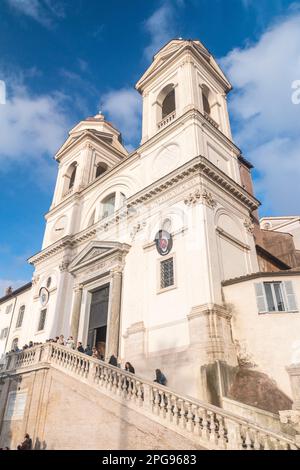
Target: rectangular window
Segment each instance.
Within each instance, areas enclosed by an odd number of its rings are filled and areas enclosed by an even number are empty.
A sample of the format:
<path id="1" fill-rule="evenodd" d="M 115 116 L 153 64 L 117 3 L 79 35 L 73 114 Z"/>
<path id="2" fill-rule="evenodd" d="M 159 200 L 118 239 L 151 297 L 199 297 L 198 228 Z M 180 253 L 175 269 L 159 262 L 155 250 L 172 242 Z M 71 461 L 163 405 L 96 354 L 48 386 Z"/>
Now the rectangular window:
<path id="1" fill-rule="evenodd" d="M 17 320 L 16 324 L 16 328 L 20 328 L 22 326 L 24 315 L 25 310 L 25 306 L 21 306 L 19 311 Z"/>
<path id="2" fill-rule="evenodd" d="M 290 280 L 285 282 L 269 282 L 259 283 L 255 284 L 256 295 L 258 308 L 259 313 L 283 312 L 287 311 L 292 312 L 297 311 L 297 305 L 295 296 L 293 288 L 293 284 Z"/>
<path id="3" fill-rule="evenodd" d="M 40 315 L 38 327 L 38 331 L 42 331 L 43 330 L 45 326 L 46 316 L 47 309 L 43 309 L 42 311 L 41 309 Z"/>
<path id="4" fill-rule="evenodd" d="M 8 328 L 5 328 L 1 330 L 0 335 L 0 340 L 5 339 L 7 337 L 8 333 Z"/>
<path id="5" fill-rule="evenodd" d="M 12 304 L 11 304 L 7 306 L 5 312 L 6 314 L 10 314 L 12 309 Z"/>
<path id="6" fill-rule="evenodd" d="M 173 257 L 167 259 L 160 262 L 160 288 L 163 289 L 170 287 L 174 285 L 174 268 Z"/>

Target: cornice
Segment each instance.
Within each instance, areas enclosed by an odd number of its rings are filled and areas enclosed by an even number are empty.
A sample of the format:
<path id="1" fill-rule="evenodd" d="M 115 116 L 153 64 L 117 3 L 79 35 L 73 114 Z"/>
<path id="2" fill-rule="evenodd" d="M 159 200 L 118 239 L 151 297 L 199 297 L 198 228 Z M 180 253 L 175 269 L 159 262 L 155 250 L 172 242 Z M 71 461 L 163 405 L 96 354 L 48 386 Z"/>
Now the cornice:
<path id="1" fill-rule="evenodd" d="M 200 51 L 191 43 L 186 43 L 182 48 L 178 49 L 178 51 L 174 53 L 167 59 L 163 61 L 147 75 L 147 70 L 143 75 L 140 80 L 136 83 L 135 88 L 141 93 L 143 92 L 146 86 L 157 78 L 157 76 L 173 62 L 175 63 L 178 58 L 183 55 L 190 55 L 195 57 L 214 77 L 217 81 L 227 93 L 231 90 L 231 86 L 229 82 L 223 78 L 207 59 L 202 56 Z M 213 56 L 210 53 L 209 58 Z"/>
<path id="2" fill-rule="evenodd" d="M 106 142 L 88 129 L 82 131 L 81 135 L 80 135 L 64 149 L 60 152 L 59 152 L 54 156 L 55 160 L 59 162 L 63 156 L 75 147 L 80 143 L 81 143 L 85 140 L 89 140 L 89 139 L 99 145 L 100 144 L 109 150 L 116 154 L 117 157 L 122 158 L 123 158 L 128 155 L 125 155 L 114 147 Z"/>
<path id="3" fill-rule="evenodd" d="M 170 124 L 170 125 L 158 132 L 148 140 L 142 144 L 132 153 L 125 157 L 104 175 L 101 177 L 101 183 L 107 180 L 120 170 L 124 166 L 131 164 L 134 161 L 140 159 L 140 154 L 150 148 L 162 139 L 161 138 L 173 132 L 176 128 L 180 127 L 192 117 L 198 119 L 200 123 L 209 129 L 216 137 L 220 138 L 223 144 L 225 145 L 238 156 L 241 152 L 239 148 L 224 134 L 213 126 L 198 109 L 194 108 L 187 111 Z M 45 216 L 46 220 L 50 215 L 61 209 L 66 203 L 69 204 L 71 199 L 86 194 L 99 184 L 99 180 L 95 180 L 87 186 L 79 191 L 77 191 L 53 207 L 49 211 Z"/>
<path id="4" fill-rule="evenodd" d="M 137 153 L 141 153 L 146 150 L 161 139 L 163 137 L 169 133 L 171 133 L 178 127 L 180 127 L 191 118 L 198 119 L 201 124 L 206 127 L 217 137 L 221 139 L 222 143 L 235 153 L 238 157 L 241 153 L 241 151 L 234 142 L 225 135 L 222 131 L 211 124 L 197 108 L 193 108 L 188 110 L 184 113 L 179 116 L 172 122 L 166 127 L 165 127 L 152 136 L 146 141 L 140 145 L 140 146 L 136 151 Z"/>
<path id="5" fill-rule="evenodd" d="M 97 232 L 106 231 L 112 226 L 119 222 L 123 219 L 127 219 L 135 213 L 135 207 L 140 204 L 144 204 L 156 199 L 161 193 L 194 176 L 204 176 L 209 181 L 214 182 L 217 186 L 243 204 L 252 211 L 258 208 L 260 202 L 243 188 L 203 156 L 198 156 L 188 162 L 162 178 L 143 189 L 128 199 L 126 209 L 122 208 L 111 216 L 97 223 L 81 232 L 72 236 L 67 236 L 51 245 L 29 259 L 30 264 L 34 264 L 41 261 L 47 257 L 69 247 L 72 247 L 94 236 Z"/>
<path id="6" fill-rule="evenodd" d="M 260 202 L 237 183 L 203 156 L 198 156 L 188 162 L 156 182 L 145 188 L 135 195 L 128 199 L 127 204 L 127 210 L 138 204 L 144 203 L 153 198 L 163 191 L 171 187 L 177 183 L 193 175 L 202 175 L 207 177 L 207 179 L 214 182 L 225 191 L 248 207 L 248 209 L 254 210 L 258 208 L 260 204 Z"/>

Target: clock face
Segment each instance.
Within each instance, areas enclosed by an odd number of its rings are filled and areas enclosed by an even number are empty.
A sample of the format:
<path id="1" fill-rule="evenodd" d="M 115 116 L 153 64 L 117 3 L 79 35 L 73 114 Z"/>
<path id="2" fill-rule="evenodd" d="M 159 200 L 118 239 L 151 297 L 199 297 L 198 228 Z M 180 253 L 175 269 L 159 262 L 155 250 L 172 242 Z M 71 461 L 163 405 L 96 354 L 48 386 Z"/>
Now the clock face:
<path id="1" fill-rule="evenodd" d="M 40 289 L 39 296 L 40 302 L 42 306 L 44 306 L 48 303 L 49 297 L 49 291 L 44 287 Z"/>
<path id="2" fill-rule="evenodd" d="M 60 238 L 65 234 L 67 223 L 67 217 L 65 216 L 61 216 L 55 223 L 53 229 L 53 234 L 54 238 Z"/>

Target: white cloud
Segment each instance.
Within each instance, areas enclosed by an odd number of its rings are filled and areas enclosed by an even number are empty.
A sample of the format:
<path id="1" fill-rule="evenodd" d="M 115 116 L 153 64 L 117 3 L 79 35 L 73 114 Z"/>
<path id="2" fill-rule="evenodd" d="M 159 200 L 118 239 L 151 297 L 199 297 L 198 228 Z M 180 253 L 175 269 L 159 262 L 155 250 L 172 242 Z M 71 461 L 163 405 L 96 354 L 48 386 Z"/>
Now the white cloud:
<path id="1" fill-rule="evenodd" d="M 264 200 L 267 208 L 275 213 L 284 214 L 300 213 L 300 187 L 299 183 L 300 173 L 300 107 L 292 103 L 292 84 L 295 80 L 300 79 L 300 14 L 294 14 L 281 19 L 262 35 L 257 43 L 244 48 L 231 51 L 221 62 L 234 86 L 234 91 L 230 100 L 230 109 L 236 125 L 236 141 L 243 149 L 246 157 L 253 161 L 260 175 L 258 186 L 260 193 L 264 195 Z"/>
<path id="2" fill-rule="evenodd" d="M 16 162 L 25 166 L 29 165 L 35 168 L 36 171 L 40 171 L 38 167 L 45 165 L 45 156 L 53 155 L 66 138 L 67 130 L 70 126 L 65 107 L 67 100 L 66 96 L 58 92 L 54 92 L 47 95 L 33 95 L 25 85 L 21 81 L 16 82 L 14 77 L 6 77 L 7 91 L 7 95 L 6 104 L 0 106 L 0 155 L 1 169 L 4 171 L 6 166 Z"/>
<path id="3" fill-rule="evenodd" d="M 166 43 L 175 36 L 175 13 L 174 4 L 172 5 L 169 1 L 165 1 L 162 6 L 158 9 L 145 21 L 144 26 L 146 31 L 150 36 L 150 43 L 146 48 L 144 52 L 147 59 L 151 59 L 154 54 Z M 178 6 L 182 5 L 182 2 L 176 2 Z"/>
<path id="4" fill-rule="evenodd" d="M 62 5 L 56 1 L 52 0 L 6 0 L 7 2 L 13 10 L 20 14 L 23 14 L 35 20 L 44 26 L 48 27 L 52 27 L 55 19 L 62 18 L 64 17 L 64 11 Z"/>
<path id="5" fill-rule="evenodd" d="M 141 97 L 136 90 L 129 88 L 123 88 L 121 89 L 111 91 L 103 95 L 100 104 L 100 110 L 107 114 L 112 123 L 121 131 L 126 143 L 130 144 L 130 148 L 135 144 L 140 134 L 141 116 Z"/>

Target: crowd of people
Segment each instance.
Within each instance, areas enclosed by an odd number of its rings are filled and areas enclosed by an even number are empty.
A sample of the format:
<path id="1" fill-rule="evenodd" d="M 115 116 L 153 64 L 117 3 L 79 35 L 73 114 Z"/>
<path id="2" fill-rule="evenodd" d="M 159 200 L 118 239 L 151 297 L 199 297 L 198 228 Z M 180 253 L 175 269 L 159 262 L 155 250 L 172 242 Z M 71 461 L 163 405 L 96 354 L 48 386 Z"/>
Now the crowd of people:
<path id="1" fill-rule="evenodd" d="M 89 343 L 85 348 L 80 340 L 76 346 L 73 336 L 69 336 L 66 340 L 63 334 L 59 336 L 46 340 L 46 343 L 55 343 L 59 345 L 79 352 L 87 355 L 94 358 L 104 361 L 105 359 L 104 354 L 104 350 L 100 347 L 90 347 Z M 156 369 L 154 382 L 155 382 L 161 385 L 166 385 L 167 381 L 165 376 L 160 369 Z M 15 347 L 11 352 L 20 352 L 34 347 L 43 344 L 38 342 L 29 341 L 29 343 L 24 345 L 22 349 L 19 349 L 17 345 Z M 135 374 L 135 369 L 131 363 L 127 361 L 125 364 L 125 371 L 130 373 Z M 117 359 L 113 354 L 111 356 L 108 362 L 111 365 L 117 367 L 121 367 Z"/>
<path id="2" fill-rule="evenodd" d="M 27 432 L 24 437 L 24 439 L 22 443 L 17 446 L 17 450 L 32 450 L 32 440 L 29 434 Z M 6 447 L 0 448 L 0 450 L 10 450 L 10 449 L 7 445 Z"/>
<path id="3" fill-rule="evenodd" d="M 104 357 L 95 346 L 91 348 L 88 344 L 84 349 L 82 342 L 78 342 L 76 347 L 73 337 L 69 336 L 67 340 L 65 340 L 63 334 L 52 339 L 53 338 L 49 339 L 45 342 L 50 343 L 48 342 L 56 343 L 67 348 L 74 350 L 100 360 L 104 360 Z M 32 450 L 32 440 L 28 434 L 26 434 L 22 443 L 18 445 L 17 450 Z M 156 369 L 154 382 L 155 382 L 161 385 L 166 385 L 167 381 L 165 376 L 160 369 Z M 43 343 L 34 343 L 31 341 L 27 344 L 21 350 L 16 347 L 12 352 L 19 352 L 39 345 Z M 108 362 L 111 366 L 122 368 L 115 355 L 111 355 L 111 356 Z M 124 366 L 124 370 L 132 374 L 135 374 L 135 369 L 131 363 L 127 361 Z M 10 450 L 8 446 L 3 448 L 0 448 L 0 450 Z M 129 386 L 130 381 L 127 381 L 127 389 Z"/>

